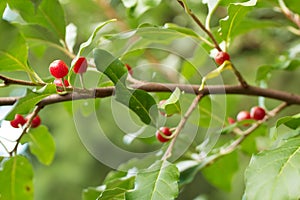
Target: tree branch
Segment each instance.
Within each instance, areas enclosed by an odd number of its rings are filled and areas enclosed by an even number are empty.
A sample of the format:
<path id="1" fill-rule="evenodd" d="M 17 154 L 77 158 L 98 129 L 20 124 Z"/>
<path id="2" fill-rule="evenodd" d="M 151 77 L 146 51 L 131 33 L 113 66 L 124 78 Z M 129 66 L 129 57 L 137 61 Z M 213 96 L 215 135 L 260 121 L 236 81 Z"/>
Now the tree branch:
<path id="1" fill-rule="evenodd" d="M 288 104 L 295 104 L 300 105 L 300 95 L 295 94 L 282 91 L 278 90 L 261 88 L 254 86 L 248 85 L 247 89 L 240 85 L 223 85 L 207 86 L 202 90 L 198 91 L 200 85 L 176 84 L 159 83 L 149 82 L 140 82 L 135 84 L 129 85 L 130 88 L 143 90 L 147 92 L 170 92 L 174 91 L 178 87 L 182 91 L 186 93 L 195 94 L 212 95 L 221 94 L 219 95 L 226 94 L 249 95 L 250 96 L 261 96 L 286 102 Z M 115 87 L 111 86 L 112 87 L 106 87 L 86 90 L 82 89 L 76 89 L 72 92 L 65 95 L 54 94 L 49 96 L 42 100 L 39 104 L 41 106 L 45 106 L 51 104 L 67 101 L 77 100 L 81 99 L 100 98 L 108 97 L 113 95 Z M 0 100 L 0 106 L 8 105 L 12 105 L 21 97 L 2 97 Z"/>

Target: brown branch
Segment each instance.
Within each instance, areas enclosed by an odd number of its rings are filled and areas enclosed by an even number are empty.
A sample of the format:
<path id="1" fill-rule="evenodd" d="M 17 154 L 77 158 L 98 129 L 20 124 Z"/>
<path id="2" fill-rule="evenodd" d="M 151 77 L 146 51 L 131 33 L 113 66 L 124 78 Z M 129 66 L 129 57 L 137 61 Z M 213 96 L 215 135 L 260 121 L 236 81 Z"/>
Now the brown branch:
<path id="1" fill-rule="evenodd" d="M 28 86 L 43 86 L 47 84 L 45 83 L 40 83 L 40 82 L 38 83 L 27 81 L 10 78 L 2 75 L 0 75 L 0 80 L 3 80 L 4 85 L 6 86 L 14 84 Z"/>
<path id="2" fill-rule="evenodd" d="M 180 0 L 177 0 L 178 2 L 192 18 L 199 27 L 209 36 L 214 44 L 215 48 L 219 51 L 223 51 L 222 50 L 219 45 L 212 33 L 206 28 L 195 14 L 188 8 L 186 6 L 184 2 Z"/>
<path id="3" fill-rule="evenodd" d="M 165 153 L 162 158 L 162 160 L 166 160 L 167 159 L 172 155 L 172 151 L 175 144 L 177 138 L 180 133 L 184 127 L 187 122 L 188 119 L 192 113 L 197 107 L 199 102 L 204 95 L 202 94 L 198 94 L 194 99 L 193 101 L 184 115 L 181 119 L 173 134 L 173 137 Z"/>
<path id="4" fill-rule="evenodd" d="M 195 94 L 211 95 L 222 94 L 233 94 L 242 95 L 257 96 L 261 96 L 286 102 L 289 104 L 295 104 L 300 105 L 300 95 L 295 94 L 282 91 L 278 90 L 261 88 L 254 86 L 248 85 L 247 89 L 240 85 L 223 85 L 207 86 L 202 90 L 198 92 L 200 85 L 176 84 L 157 83 L 149 82 L 143 82 L 135 84 L 129 86 L 134 89 L 139 89 L 143 90 L 147 92 L 170 92 L 174 91 L 178 87 L 182 91 L 186 93 Z M 54 94 L 49 96 L 42 100 L 39 104 L 41 106 L 45 106 L 50 104 L 81 99 L 100 98 L 108 97 L 113 95 L 115 89 L 112 85 L 111 87 L 106 87 L 87 90 L 77 89 L 73 92 L 65 95 Z M 21 97 L 2 97 L 0 100 L 0 105 L 12 105 Z"/>

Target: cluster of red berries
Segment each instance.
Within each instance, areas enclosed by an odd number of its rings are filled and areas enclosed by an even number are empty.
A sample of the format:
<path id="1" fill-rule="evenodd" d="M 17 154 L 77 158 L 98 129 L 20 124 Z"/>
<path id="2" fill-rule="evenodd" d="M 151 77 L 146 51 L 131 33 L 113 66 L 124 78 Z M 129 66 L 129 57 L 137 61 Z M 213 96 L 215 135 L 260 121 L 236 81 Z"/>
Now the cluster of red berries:
<path id="1" fill-rule="evenodd" d="M 158 131 L 157 129 L 156 136 L 157 140 L 163 143 L 166 142 L 168 142 L 172 137 L 172 130 L 171 132 L 170 128 L 166 127 L 161 127 L 161 129 L 160 127 Z"/>
<path id="2" fill-rule="evenodd" d="M 49 66 L 49 70 L 52 76 L 56 78 L 54 81 L 54 84 L 59 87 L 66 87 L 70 86 L 70 85 L 67 79 L 64 79 L 65 76 L 69 73 L 69 69 L 67 65 L 64 61 L 60 60 L 54 60 Z M 75 62 L 73 69 L 74 73 L 78 74 L 82 74 L 86 72 L 88 66 L 87 59 L 84 57 L 79 57 Z M 58 89 L 59 92 L 63 92 L 62 91 Z"/>
<path id="3" fill-rule="evenodd" d="M 29 117 L 28 115 L 25 119 L 22 115 L 19 114 L 16 114 L 14 119 L 10 121 L 11 126 L 15 128 L 19 128 L 25 125 L 29 118 Z M 38 116 L 34 117 L 31 123 L 31 128 L 35 128 L 39 126 L 41 123 L 41 118 L 37 115 Z"/>
<path id="4" fill-rule="evenodd" d="M 237 114 L 236 120 L 239 121 L 247 120 L 248 119 L 260 120 L 264 119 L 265 115 L 266 115 L 266 111 L 261 107 L 257 106 L 251 108 L 250 112 L 245 110 L 241 111 Z M 231 124 L 235 123 L 235 120 L 232 118 L 228 118 L 228 122 Z"/>
<path id="5" fill-rule="evenodd" d="M 228 53 L 221 51 L 219 51 L 215 57 L 214 59 L 215 61 L 218 65 L 222 65 L 224 61 L 225 62 L 226 60 L 230 60 L 230 55 Z"/>

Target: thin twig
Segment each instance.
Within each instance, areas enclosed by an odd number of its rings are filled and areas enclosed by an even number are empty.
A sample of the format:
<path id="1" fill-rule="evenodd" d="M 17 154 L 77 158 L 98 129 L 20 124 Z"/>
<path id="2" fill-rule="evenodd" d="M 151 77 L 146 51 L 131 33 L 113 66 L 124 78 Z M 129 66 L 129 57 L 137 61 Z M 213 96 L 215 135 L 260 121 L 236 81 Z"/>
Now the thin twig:
<path id="1" fill-rule="evenodd" d="M 293 12 L 285 5 L 284 0 L 278 0 L 279 5 L 282 11 L 286 17 L 296 25 L 297 25 L 298 29 L 300 29 L 300 16 L 297 14 Z"/>
<path id="2" fill-rule="evenodd" d="M 205 27 L 199 19 L 187 6 L 182 0 L 177 0 L 180 5 L 185 9 L 186 13 L 192 17 L 192 18 L 201 29 L 209 36 L 214 44 L 215 48 L 219 51 L 223 51 L 222 50 L 219 45 L 212 33 Z"/>
<path id="3" fill-rule="evenodd" d="M 6 86 L 13 84 L 28 86 L 42 86 L 46 85 L 46 83 L 38 82 L 39 83 L 35 82 L 27 81 L 10 78 L 2 75 L 0 75 L 0 79 L 3 80 L 4 83 L 2 83 Z"/>
<path id="4" fill-rule="evenodd" d="M 175 144 L 177 138 L 180 133 L 184 127 L 187 122 L 188 119 L 192 113 L 197 107 L 199 102 L 204 95 L 202 94 L 197 94 L 190 106 L 180 121 L 178 125 L 173 134 L 173 138 L 170 143 L 165 153 L 162 158 L 162 160 L 166 160 L 167 159 L 171 156 L 173 148 Z"/>
<path id="5" fill-rule="evenodd" d="M 284 102 L 277 107 L 275 108 L 271 111 L 269 113 L 263 120 L 258 121 L 255 123 L 249 128 L 242 133 L 237 139 L 232 142 L 227 146 L 225 148 L 221 148 L 219 152 L 219 153 L 212 155 L 213 157 L 213 159 L 207 159 L 210 160 L 210 163 L 207 163 L 207 165 L 219 158 L 232 152 L 251 134 L 255 130 L 262 124 L 269 120 L 271 118 L 275 116 L 281 111 L 289 105 L 288 103 Z M 204 158 L 205 160 L 208 158 Z M 203 167 L 205 167 L 204 165 Z"/>

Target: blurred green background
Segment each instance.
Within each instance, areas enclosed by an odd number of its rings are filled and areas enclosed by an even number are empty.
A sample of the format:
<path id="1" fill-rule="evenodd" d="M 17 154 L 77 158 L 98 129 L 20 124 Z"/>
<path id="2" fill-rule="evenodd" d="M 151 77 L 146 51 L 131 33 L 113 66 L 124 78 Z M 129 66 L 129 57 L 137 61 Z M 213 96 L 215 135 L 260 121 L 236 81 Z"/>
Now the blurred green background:
<path id="1" fill-rule="evenodd" d="M 113 169 L 100 162 L 91 155 L 82 143 L 77 131 L 71 110 L 73 105 L 69 102 L 47 106 L 40 114 L 44 124 L 48 127 L 55 140 L 57 149 L 54 161 L 50 166 L 44 166 L 32 157 L 35 173 L 34 183 L 35 187 L 35 199 L 40 200 L 81 199 L 82 190 L 90 186 L 96 186 L 100 185 L 108 172 Z M 77 26 L 78 37 L 75 49 L 79 48 L 80 43 L 86 41 L 96 24 L 112 17 L 116 17 L 121 20 L 110 32 L 117 32 L 135 29 L 140 24 L 149 23 L 161 26 L 168 22 L 192 28 L 201 35 L 203 34 L 192 20 L 188 18 L 176 1 L 162 1 L 157 8 L 148 10 L 138 18 L 134 16 L 134 12 L 126 9 L 120 0 L 105 1 L 99 0 L 61 0 L 66 16 L 67 23 L 72 23 Z M 259 66 L 273 64 L 280 54 L 286 54 L 286 49 L 299 43 L 299 39 L 284 29 L 270 28 L 269 29 L 255 30 L 239 37 L 235 40 L 234 44 L 229 50 L 232 60 L 240 71 L 251 84 L 255 84 L 256 72 Z M 178 199 L 195 199 L 224 200 L 241 199 L 243 192 L 243 172 L 249 161 L 250 156 L 239 152 L 239 168 L 233 179 L 231 191 L 224 191 L 214 187 L 199 173 L 191 185 L 182 189 Z M 107 98 L 97 102 L 97 107 L 82 108 L 81 113 L 86 109 L 96 109 L 98 118 L 111 139 L 117 143 L 121 142 L 123 132 L 114 124 L 112 115 L 110 111 L 111 101 Z M 44 52 L 40 49 L 36 49 L 30 53 L 30 64 L 44 78 L 49 77 L 48 66 L 53 59 L 62 59 L 69 63 L 70 59 L 54 49 L 48 49 Z M 270 88 L 299 93 L 300 71 L 296 70 L 291 72 L 281 70 L 274 72 L 268 83 Z M 258 99 L 254 97 L 232 95 L 226 97 L 226 115 L 234 117 L 239 110 L 246 109 L 258 104 Z M 284 17 L 273 11 L 271 7 L 273 4 L 271 0 L 263 10 L 258 9 L 254 15 L 258 18 L 268 18 L 284 22 Z M 207 7 L 196 0 L 190 0 L 189 4 L 197 16 L 204 21 L 207 11 Z M 200 63 L 214 66 L 208 54 L 196 55 L 196 59 L 201 59 Z M 220 7 L 211 24 L 218 26 L 218 19 L 225 16 L 226 10 Z M 174 45 L 183 49 L 185 54 L 190 56 L 195 50 L 196 46 L 184 46 L 180 43 Z M 224 72 L 222 81 L 229 84 L 237 82 L 232 77 L 231 72 Z M 18 94 L 14 86 L 1 90 L 1 96 Z M 151 144 L 135 144 L 134 148 L 139 151 L 152 150 Z M 291 106 L 280 115 L 291 115 L 299 112 L 299 107 Z M 201 76 L 196 74 L 190 77 L 189 82 L 195 84 L 199 84 Z M 266 100 L 267 109 L 271 109 L 279 103 L 273 100 Z M 132 58 L 127 58 L 134 67 L 141 62 L 141 58 Z M 151 78 L 153 70 L 144 75 L 142 71 L 137 72 L 137 76 Z M 156 81 L 173 81 L 166 78 L 163 72 Z M 89 77 L 91 84 L 98 81 L 99 76 Z M 160 94 L 155 96 L 157 100 L 168 94 Z M 96 124 L 86 124 L 87 131 Z M 23 78 L 23 73 L 12 76 Z M 152 51 L 154 56 L 164 55 Z M 155 142 L 154 149 L 161 146 Z M 177 119 L 169 122 L 175 124 Z M 226 169 L 220 168 L 224 173 L 226 173 Z M 162 72 L 155 68 L 156 73 Z M 186 97 L 191 100 L 191 95 Z M 109 154 L 109 149 L 104 153 Z M 166 64 L 172 64 L 171 60 Z M 8 72 L 6 75 L 13 75 Z M 83 100 L 81 105 L 85 105 Z"/>

